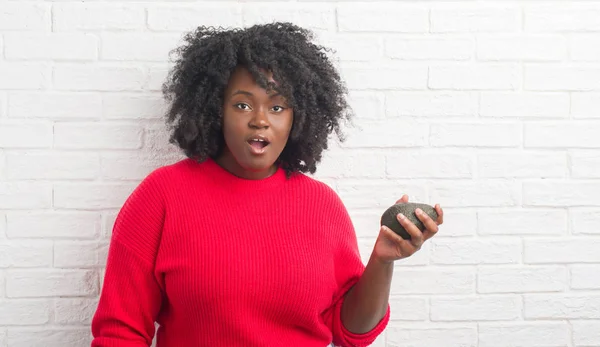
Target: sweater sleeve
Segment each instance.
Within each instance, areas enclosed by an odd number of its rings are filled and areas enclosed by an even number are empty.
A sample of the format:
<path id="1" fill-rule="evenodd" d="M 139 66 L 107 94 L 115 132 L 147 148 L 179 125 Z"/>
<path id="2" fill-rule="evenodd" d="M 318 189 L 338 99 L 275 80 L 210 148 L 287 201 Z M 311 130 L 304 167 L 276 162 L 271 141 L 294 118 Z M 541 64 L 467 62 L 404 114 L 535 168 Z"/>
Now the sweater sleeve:
<path id="1" fill-rule="evenodd" d="M 341 309 L 347 292 L 357 283 L 365 268 L 360 256 L 357 239 L 354 227 L 347 211 L 341 200 L 336 195 L 334 199 L 331 224 L 335 229 L 338 245 L 334 252 L 334 261 L 336 281 L 338 285 L 338 290 L 334 295 L 332 307 L 324 313 L 324 319 L 331 329 L 333 336 L 333 343 L 335 346 L 348 347 L 361 347 L 371 345 L 374 341 L 383 331 L 386 327 L 390 316 L 390 309 L 389 304 L 385 315 L 375 327 L 371 331 L 361 334 L 354 333 L 346 329 L 341 320 Z"/>
<path id="2" fill-rule="evenodd" d="M 155 332 L 155 321 L 161 306 L 162 288 L 160 281 L 155 275 L 153 270 L 164 218 L 164 204 L 156 179 L 156 174 L 152 173 L 136 188 L 123 205 L 116 219 L 111 238 L 102 290 L 97 309 L 92 321 L 92 347 L 147 347 L 151 345 Z"/>

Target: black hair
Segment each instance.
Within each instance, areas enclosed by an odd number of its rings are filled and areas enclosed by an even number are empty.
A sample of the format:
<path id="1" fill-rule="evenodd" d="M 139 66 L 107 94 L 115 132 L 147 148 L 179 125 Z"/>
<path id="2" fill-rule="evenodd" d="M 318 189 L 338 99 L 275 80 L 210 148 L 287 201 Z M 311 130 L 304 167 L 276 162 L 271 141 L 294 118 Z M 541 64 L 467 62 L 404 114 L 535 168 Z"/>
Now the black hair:
<path id="1" fill-rule="evenodd" d="M 331 50 L 312 42 L 313 32 L 290 23 L 271 23 L 244 28 L 228 29 L 201 26 L 183 36 L 183 44 L 172 52 L 179 55 L 162 88 L 164 97 L 169 103 L 166 116 L 170 129 L 170 142 L 180 147 L 187 157 L 202 161 L 208 157 L 217 158 L 225 144 L 222 131 L 223 98 L 230 76 L 237 66 L 243 66 L 250 71 L 260 86 L 266 89 L 275 89 L 285 97 L 295 113 L 289 140 L 277 161 L 289 175 L 294 172 L 306 172 L 315 173 L 323 151 L 328 148 L 328 137 L 334 130 L 341 141 L 345 140 L 341 130 L 341 120 L 350 119 L 350 109 L 345 98 L 347 90 L 336 69 L 325 53 Z M 270 71 L 277 82 L 277 86 L 268 83 L 261 70 Z"/>

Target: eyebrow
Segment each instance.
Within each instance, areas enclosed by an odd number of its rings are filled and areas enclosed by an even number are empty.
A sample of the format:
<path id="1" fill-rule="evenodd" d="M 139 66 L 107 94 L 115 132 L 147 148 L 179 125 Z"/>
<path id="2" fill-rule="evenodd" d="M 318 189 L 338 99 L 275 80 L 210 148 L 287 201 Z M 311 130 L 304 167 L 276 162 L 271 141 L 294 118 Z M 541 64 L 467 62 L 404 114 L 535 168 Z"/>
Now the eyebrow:
<path id="1" fill-rule="evenodd" d="M 247 91 L 242 90 L 238 90 L 231 95 L 234 96 L 239 94 L 243 94 L 249 96 L 253 96 L 253 94 Z M 277 93 L 274 94 L 270 96 L 270 98 L 277 97 L 275 96 L 280 96 L 281 94 L 277 92 Z"/>

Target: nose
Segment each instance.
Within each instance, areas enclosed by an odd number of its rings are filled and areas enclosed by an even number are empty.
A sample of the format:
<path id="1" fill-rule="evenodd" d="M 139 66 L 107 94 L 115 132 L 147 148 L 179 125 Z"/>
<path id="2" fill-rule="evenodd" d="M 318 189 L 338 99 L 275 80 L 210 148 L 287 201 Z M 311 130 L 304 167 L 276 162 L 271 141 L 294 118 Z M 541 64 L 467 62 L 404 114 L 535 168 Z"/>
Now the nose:
<path id="1" fill-rule="evenodd" d="M 259 109 L 255 112 L 250 120 L 249 125 L 252 128 L 268 128 L 270 124 L 267 115 L 263 108 Z"/>

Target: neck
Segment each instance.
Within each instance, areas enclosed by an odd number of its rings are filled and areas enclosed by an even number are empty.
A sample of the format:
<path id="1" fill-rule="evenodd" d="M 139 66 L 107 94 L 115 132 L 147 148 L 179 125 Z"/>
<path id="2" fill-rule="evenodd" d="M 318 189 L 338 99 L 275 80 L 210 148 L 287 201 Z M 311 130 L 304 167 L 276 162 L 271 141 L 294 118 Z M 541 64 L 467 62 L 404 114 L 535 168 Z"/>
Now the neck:
<path id="1" fill-rule="evenodd" d="M 277 167 L 275 164 L 263 170 L 255 171 L 249 170 L 242 167 L 233 156 L 229 150 L 225 150 L 219 157 L 215 159 L 215 162 L 224 169 L 236 176 L 244 179 L 253 180 L 259 180 L 267 178 L 273 175 L 277 171 Z"/>

